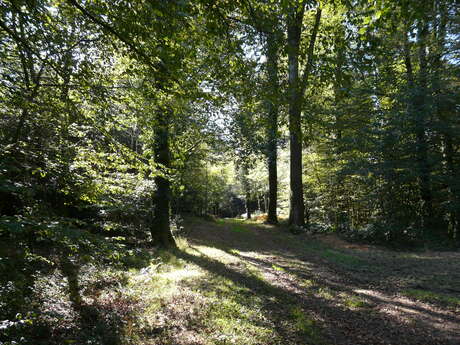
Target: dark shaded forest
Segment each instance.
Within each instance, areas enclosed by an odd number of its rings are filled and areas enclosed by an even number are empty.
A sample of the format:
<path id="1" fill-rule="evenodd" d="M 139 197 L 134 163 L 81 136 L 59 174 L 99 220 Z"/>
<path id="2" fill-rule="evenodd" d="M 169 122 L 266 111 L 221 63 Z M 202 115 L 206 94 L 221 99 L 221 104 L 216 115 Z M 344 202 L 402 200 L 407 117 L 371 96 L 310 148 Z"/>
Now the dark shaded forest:
<path id="1" fill-rule="evenodd" d="M 0 345 L 31 344 L 459 344 L 460 293 L 460 6 L 457 0 L 135 0 L 4 0 L 0 6 Z"/>

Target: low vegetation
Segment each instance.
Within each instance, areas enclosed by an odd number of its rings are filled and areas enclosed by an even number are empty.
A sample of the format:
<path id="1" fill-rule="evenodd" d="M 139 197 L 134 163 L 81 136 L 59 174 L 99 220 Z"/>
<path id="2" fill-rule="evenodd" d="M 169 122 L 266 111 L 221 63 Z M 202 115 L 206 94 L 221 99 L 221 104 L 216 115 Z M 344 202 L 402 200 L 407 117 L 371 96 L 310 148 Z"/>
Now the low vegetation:
<path id="1" fill-rule="evenodd" d="M 116 263 L 80 263 L 74 273 L 75 286 L 65 269 L 58 267 L 38 273 L 25 300 L 27 305 L 16 305 L 22 312 L 10 321 L 2 321 L 2 344 L 153 344 L 334 344 L 368 344 L 378 337 L 381 344 L 454 344 L 458 341 L 460 300 L 457 288 L 460 281 L 456 265 L 445 265 L 450 261 L 459 259 L 458 254 L 437 252 L 405 253 L 353 244 L 325 235 L 292 235 L 284 226 L 274 227 L 260 223 L 229 220 L 206 221 L 193 218 L 183 224 L 188 230 L 176 251 L 145 249 Z M 444 276 L 451 278 L 422 289 L 414 287 Z M 234 234 L 235 223 L 247 236 L 241 237 Z M 7 294 L 2 293 L 2 303 L 6 303 Z"/>

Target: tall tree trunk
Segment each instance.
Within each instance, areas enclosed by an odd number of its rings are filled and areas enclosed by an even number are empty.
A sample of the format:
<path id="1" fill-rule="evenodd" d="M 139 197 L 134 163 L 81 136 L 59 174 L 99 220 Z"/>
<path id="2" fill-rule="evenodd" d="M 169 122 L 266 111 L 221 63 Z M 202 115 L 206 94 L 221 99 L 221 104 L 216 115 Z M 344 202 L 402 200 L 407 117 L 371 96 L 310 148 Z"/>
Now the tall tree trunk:
<path id="1" fill-rule="evenodd" d="M 268 209 L 268 193 L 264 193 L 264 212 L 269 212 L 267 211 Z"/>
<path id="2" fill-rule="evenodd" d="M 154 198 L 154 214 L 153 223 L 151 229 L 152 238 L 154 243 L 164 248 L 176 247 L 175 241 L 172 235 L 170 227 L 170 209 L 171 197 L 170 182 L 167 175 L 170 164 L 169 131 L 169 115 L 167 111 L 162 113 L 159 110 L 155 115 L 156 121 L 154 131 L 154 158 L 156 163 L 161 165 L 162 173 L 154 178 L 157 189 Z"/>
<path id="3" fill-rule="evenodd" d="M 208 166 L 206 161 L 205 170 L 205 175 L 206 179 L 205 184 L 205 197 L 203 210 L 201 214 L 206 216 L 208 213 L 208 197 L 209 191 L 208 193 L 209 187 L 209 183 Z"/>
<path id="4" fill-rule="evenodd" d="M 415 79 L 411 56 L 410 47 L 406 33 L 405 42 L 405 63 L 409 89 L 411 94 L 409 102 L 409 112 L 414 122 L 414 128 L 416 139 L 416 159 L 421 205 L 421 226 L 427 231 L 432 231 L 433 209 L 432 205 L 431 182 L 431 174 L 428 159 L 428 145 L 426 135 L 426 119 L 428 111 L 425 101 L 427 90 L 427 76 L 426 45 L 425 40 L 427 33 L 427 29 L 426 24 L 419 27 L 419 34 L 418 41 L 419 47 L 418 51 L 419 65 L 419 73 L 417 83 Z"/>
<path id="5" fill-rule="evenodd" d="M 30 107 L 38 94 L 43 71 L 44 71 L 45 64 L 42 62 L 40 69 L 36 71 L 35 59 L 28 48 L 19 50 L 19 56 L 23 75 L 24 87 L 23 94 L 24 92 L 24 102 L 22 105 L 21 115 L 16 128 L 12 135 L 11 143 L 16 146 L 21 138 L 22 138 L 26 123 L 30 115 Z M 11 30 L 6 27 L 2 26 L 18 44 L 18 48 L 23 46 L 19 44 L 22 41 L 27 41 L 27 37 L 24 28 L 25 20 L 21 14 L 13 13 L 13 28 Z"/>
<path id="6" fill-rule="evenodd" d="M 450 225 L 451 229 L 450 234 L 451 239 L 459 241 L 460 215 L 460 190 L 458 186 L 457 174 L 457 170 L 454 163 L 454 150 L 452 137 L 450 133 L 446 132 L 443 137 L 443 142 L 444 150 L 443 154 L 449 182 L 448 185 L 450 204 L 451 202 L 450 219 Z"/>
<path id="7" fill-rule="evenodd" d="M 245 197 L 246 213 L 246 219 L 251 219 L 252 214 L 251 216 L 250 201 L 250 193 L 249 189 L 247 189 Z"/>
<path id="8" fill-rule="evenodd" d="M 83 302 L 81 296 L 81 290 L 78 279 L 79 270 L 79 266 L 70 259 L 71 255 L 70 250 L 64 249 L 61 254 L 61 258 L 60 267 L 63 274 L 67 279 L 67 288 L 69 296 L 70 301 L 74 310 L 80 312 L 83 306 Z"/>
<path id="9" fill-rule="evenodd" d="M 457 181 L 457 169 L 454 163 L 454 150 L 452 134 L 452 115 L 450 111 L 446 111 L 446 108 L 442 98 L 443 90 L 444 86 L 442 82 L 442 78 L 445 67 L 445 63 L 442 58 L 446 51 L 446 41 L 448 17 L 448 7 L 446 3 L 442 1 L 435 2 L 435 9 L 438 14 L 437 19 L 434 24 L 436 42 L 435 47 L 431 53 L 433 55 L 432 59 L 431 68 L 433 70 L 432 85 L 433 90 L 435 111 L 438 119 L 443 125 L 440 130 L 442 139 L 444 168 L 447 181 L 450 207 L 448 211 L 448 216 L 450 224 L 446 230 L 446 235 L 455 240 L 460 224 L 460 193 Z"/>
<path id="10" fill-rule="evenodd" d="M 278 89 L 279 85 L 278 78 L 278 54 L 275 33 L 270 32 L 266 35 L 267 53 L 268 84 L 271 91 L 268 103 L 268 122 L 267 131 L 268 143 L 267 147 L 268 169 L 269 193 L 268 215 L 267 222 L 271 224 L 278 224 L 277 215 L 277 165 L 278 113 Z"/>
<path id="11" fill-rule="evenodd" d="M 250 198 L 251 198 L 250 183 L 248 179 L 249 169 L 249 168 L 246 162 L 242 162 L 241 173 L 241 179 L 243 188 L 245 195 L 245 203 L 246 215 L 246 219 L 251 219 Z"/>
<path id="12" fill-rule="evenodd" d="M 343 24 L 335 39 L 335 44 L 336 66 L 334 72 L 334 88 L 335 112 L 335 126 L 334 124 L 336 140 L 335 160 L 340 161 L 342 156 L 342 137 L 343 115 L 342 111 L 343 101 L 346 97 L 346 93 L 343 88 L 347 87 L 343 69 L 346 62 L 345 47 L 345 40 L 344 24 Z M 344 207 L 343 200 L 345 192 L 343 174 L 338 174 L 335 184 L 336 194 L 336 213 L 334 218 L 335 228 L 338 229 L 344 226 L 346 211 Z"/>
<path id="13" fill-rule="evenodd" d="M 419 58 L 419 84 L 416 93 L 414 104 L 416 127 L 415 125 L 416 135 L 417 158 L 419 174 L 420 192 L 422 203 L 422 213 L 423 227 L 430 232 L 434 231 L 433 215 L 433 201 L 431 187 L 431 169 L 429 161 L 428 142 L 426 135 L 426 130 L 428 114 L 429 110 L 426 102 L 427 92 L 427 87 L 428 69 L 426 55 L 426 37 L 428 34 L 428 27 L 426 23 L 419 26 L 419 48 L 418 52 Z"/>
<path id="14" fill-rule="evenodd" d="M 288 14 L 287 37 L 288 66 L 289 70 L 288 79 L 289 122 L 290 144 L 290 207 L 289 224 L 300 226 L 304 226 L 304 206 L 302 176 L 302 142 L 301 117 L 302 95 L 299 80 L 299 50 L 301 37 L 303 16 L 305 8 L 305 4 L 291 8 L 291 13 Z"/>
<path id="15" fill-rule="evenodd" d="M 300 3 L 296 2 L 296 6 L 292 7 L 287 19 L 287 46 L 289 71 L 288 82 L 289 120 L 290 144 L 290 209 L 289 224 L 300 226 L 305 226 L 302 175 L 302 143 L 301 114 L 304 97 L 313 64 L 314 52 L 314 48 L 321 18 L 321 7 L 319 3 L 316 12 L 315 21 L 311 33 L 310 40 L 306 54 L 306 60 L 303 73 L 301 79 L 299 73 L 299 53 L 304 12 L 305 12 L 306 1 L 301 1 Z"/>

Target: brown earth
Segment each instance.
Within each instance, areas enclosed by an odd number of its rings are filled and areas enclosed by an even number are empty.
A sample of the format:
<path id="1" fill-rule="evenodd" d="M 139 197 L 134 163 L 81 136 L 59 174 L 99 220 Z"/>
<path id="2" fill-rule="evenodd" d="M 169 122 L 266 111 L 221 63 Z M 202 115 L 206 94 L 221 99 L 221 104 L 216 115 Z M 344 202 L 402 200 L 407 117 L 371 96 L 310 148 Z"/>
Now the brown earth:
<path id="1" fill-rule="evenodd" d="M 416 345 L 443 344 L 460 345 L 460 252 L 397 252 L 373 246 L 348 243 L 335 236 L 292 235 L 283 228 L 248 222 L 225 220 L 216 222 L 196 222 L 189 226 L 187 238 L 191 250 L 201 251 L 201 255 L 192 255 L 187 250 L 178 255 L 189 264 L 196 265 L 213 275 L 223 277 L 260 298 L 264 317 L 275 329 L 276 337 L 267 343 L 280 344 L 315 344 L 366 345 L 381 344 L 396 345 L 411 344 Z M 205 337 L 199 327 L 195 329 L 184 329 L 194 341 L 185 343 L 200 344 Z M 209 251 L 204 253 L 200 248 L 212 248 L 229 254 L 225 260 Z M 206 281 L 196 282 L 200 286 L 198 292 L 216 288 Z"/>

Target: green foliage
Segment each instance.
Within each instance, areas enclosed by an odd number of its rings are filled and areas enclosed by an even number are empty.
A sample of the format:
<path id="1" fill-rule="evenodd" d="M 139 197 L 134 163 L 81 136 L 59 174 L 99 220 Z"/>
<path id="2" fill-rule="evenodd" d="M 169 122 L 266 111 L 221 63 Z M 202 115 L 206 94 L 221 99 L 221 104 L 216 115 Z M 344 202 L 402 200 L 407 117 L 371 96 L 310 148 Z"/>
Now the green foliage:
<path id="1" fill-rule="evenodd" d="M 268 188 L 265 161 L 270 139 L 279 147 L 279 213 L 287 216 L 290 192 L 288 180 L 289 158 L 286 151 L 288 111 L 293 106 L 286 77 L 288 46 L 284 32 L 294 3 L 257 1 L 241 2 L 221 1 L 214 7 L 206 1 L 142 1 L 92 2 L 39 0 L 7 2 L 0 7 L 0 268 L 0 319 L 8 321 L 6 341 L 33 321 L 40 307 L 33 304 L 33 293 L 36 276 L 58 270 L 67 272 L 69 296 L 78 305 L 78 267 L 95 263 L 138 268 L 151 259 L 139 247 L 147 245 L 158 230 L 155 211 L 165 202 L 163 214 L 168 221 L 171 203 L 173 214 L 164 231 L 179 238 L 184 231 L 179 213 L 207 216 L 237 217 L 248 211 L 266 212 Z M 311 2 L 299 23 L 306 30 L 300 37 L 298 56 L 301 70 L 309 70 L 302 106 L 303 158 L 303 195 L 306 201 L 307 227 L 290 227 L 294 234 L 336 231 L 356 241 L 417 246 L 428 243 L 454 246 L 459 242 L 460 212 L 458 90 L 458 24 L 455 0 L 441 0 L 433 2 L 356 1 L 351 8 L 348 3 Z M 367 263 L 352 255 L 327 249 L 320 255 L 327 260 L 352 269 L 367 267 Z M 307 37 L 314 32 L 315 6 L 320 4 L 323 16 L 314 50 L 310 52 Z M 235 221 L 229 229 L 237 236 L 252 236 L 245 226 Z M 163 201 L 154 197 L 163 185 L 157 181 L 167 181 Z M 305 248 L 320 252 L 322 246 L 313 243 Z M 270 49 L 276 52 L 274 61 L 267 62 Z M 262 275 L 251 267 L 246 268 L 255 277 Z M 228 302 L 228 314 L 239 306 Z M 277 117 L 266 116 L 276 108 Z M 158 155 L 162 143 L 165 151 Z"/>
<path id="2" fill-rule="evenodd" d="M 450 57 L 449 47 L 453 47 L 450 34 L 456 35 L 458 28 L 451 18 L 453 1 L 440 1 L 436 3 L 399 3 L 384 1 L 377 3 L 363 2 L 352 8 L 336 8 L 331 14 L 330 24 L 322 27 L 327 37 L 319 42 L 319 57 L 323 66 L 315 74 L 313 91 L 306 93 L 310 102 L 305 108 L 304 126 L 307 136 L 305 144 L 309 151 L 304 155 L 305 172 L 304 184 L 310 222 L 322 225 L 336 231 L 342 231 L 351 239 L 405 246 L 418 246 L 424 243 L 455 242 L 458 216 L 457 185 L 451 178 L 458 169 L 458 155 L 451 149 L 458 146 L 458 136 L 453 132 L 459 125 L 452 117 L 455 112 L 453 104 L 458 104 L 456 74 L 459 65 Z M 429 28 L 421 36 L 423 24 Z M 430 68 L 424 64 L 429 60 Z"/>

